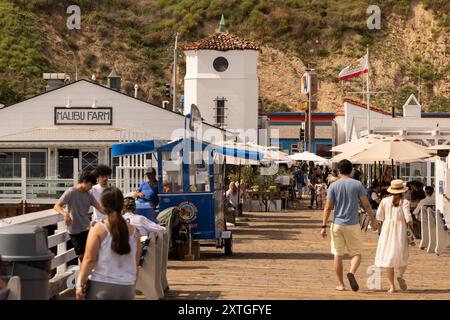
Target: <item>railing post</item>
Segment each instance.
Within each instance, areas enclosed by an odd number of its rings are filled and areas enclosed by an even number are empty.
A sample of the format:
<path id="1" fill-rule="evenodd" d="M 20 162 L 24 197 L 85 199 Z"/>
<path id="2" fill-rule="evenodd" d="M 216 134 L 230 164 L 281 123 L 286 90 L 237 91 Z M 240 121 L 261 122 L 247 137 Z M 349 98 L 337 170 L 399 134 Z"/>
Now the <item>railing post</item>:
<path id="1" fill-rule="evenodd" d="M 426 163 L 427 173 L 427 182 L 426 182 L 429 187 L 431 184 L 431 161 L 428 160 Z"/>
<path id="2" fill-rule="evenodd" d="M 27 167 L 26 162 L 26 158 L 21 158 L 21 199 L 22 201 L 26 201 L 27 189 L 27 175 L 26 171 Z"/>
<path id="3" fill-rule="evenodd" d="M 73 184 L 74 186 L 77 185 L 78 181 L 79 172 L 78 167 L 79 169 L 79 163 L 78 158 L 74 158 L 73 161 Z"/>
<path id="4" fill-rule="evenodd" d="M 57 224 L 57 228 L 55 232 L 55 234 L 63 233 L 66 232 L 67 228 L 65 223 L 64 220 L 63 221 L 59 221 Z M 67 250 L 67 242 L 63 242 L 57 245 L 57 255 L 59 255 L 65 253 Z M 67 264 L 65 263 L 57 267 L 57 274 L 61 274 L 67 271 Z"/>
<path id="5" fill-rule="evenodd" d="M 128 193 L 131 192 L 130 183 L 130 161 L 129 157 L 126 157 L 125 160 L 125 165 L 123 181 L 124 181 L 123 190 L 124 193 Z"/>

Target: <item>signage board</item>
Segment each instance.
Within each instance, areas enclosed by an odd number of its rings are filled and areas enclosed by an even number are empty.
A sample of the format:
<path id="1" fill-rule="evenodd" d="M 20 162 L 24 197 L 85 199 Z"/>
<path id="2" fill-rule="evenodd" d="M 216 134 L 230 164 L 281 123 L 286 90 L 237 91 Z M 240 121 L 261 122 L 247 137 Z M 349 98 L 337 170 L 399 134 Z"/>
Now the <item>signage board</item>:
<path id="1" fill-rule="evenodd" d="M 301 93 L 302 93 L 306 94 L 310 92 L 310 77 L 309 73 L 306 72 L 302 75 L 301 80 Z"/>
<path id="2" fill-rule="evenodd" d="M 113 111 L 111 107 L 100 107 L 96 108 L 88 107 L 73 107 L 69 108 L 63 107 L 55 107 L 54 120 L 55 125 L 112 125 L 112 121 Z"/>

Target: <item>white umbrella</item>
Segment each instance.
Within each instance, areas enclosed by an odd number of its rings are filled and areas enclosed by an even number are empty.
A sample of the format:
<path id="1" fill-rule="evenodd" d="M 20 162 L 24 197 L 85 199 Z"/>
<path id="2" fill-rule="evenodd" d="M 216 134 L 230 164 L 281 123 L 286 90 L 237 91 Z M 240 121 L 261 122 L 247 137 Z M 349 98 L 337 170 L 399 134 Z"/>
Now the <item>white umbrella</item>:
<path id="1" fill-rule="evenodd" d="M 264 154 L 264 156 L 261 160 L 262 163 L 268 163 L 285 164 L 289 167 L 291 167 L 293 163 L 293 160 L 289 158 L 289 156 L 287 153 L 280 151 L 279 147 L 275 146 L 262 146 L 251 143 L 248 143 L 248 144 Z"/>
<path id="2" fill-rule="evenodd" d="M 251 159 L 243 159 L 234 157 L 230 155 L 226 155 L 226 163 L 236 165 L 258 165 L 262 162 L 269 163 L 276 163 L 278 164 L 283 163 L 290 167 L 293 161 L 289 158 L 287 153 L 280 151 L 278 147 L 274 146 L 263 146 L 252 143 L 239 143 L 231 141 L 224 141 L 216 144 L 224 147 L 235 148 L 243 150 L 257 151 L 263 153 L 263 158 L 259 161 Z"/>
<path id="3" fill-rule="evenodd" d="M 298 153 L 288 156 L 291 159 L 297 161 L 307 161 L 318 162 L 327 163 L 328 161 L 328 159 L 321 157 L 313 153 L 307 151 L 303 151 L 305 152 Z"/>
<path id="4" fill-rule="evenodd" d="M 353 150 L 359 151 L 366 148 L 369 145 L 380 141 L 382 139 L 387 137 L 385 136 L 384 136 L 376 134 L 370 134 L 370 135 L 345 143 L 339 145 L 332 148 L 331 151 L 334 152 L 344 152 L 355 151 Z"/>
<path id="5" fill-rule="evenodd" d="M 356 149 L 344 152 L 343 152 L 331 158 L 330 161 L 334 163 L 340 162 L 341 160 L 348 159 L 348 160 L 360 152 L 366 150 L 366 148 L 354 148 Z"/>
<path id="6" fill-rule="evenodd" d="M 436 146 L 427 147 L 426 150 L 431 153 L 443 156 L 445 157 L 448 153 L 450 150 L 450 145 L 434 145 Z"/>
<path id="7" fill-rule="evenodd" d="M 370 163 L 376 161 L 386 162 L 390 161 L 396 162 L 409 163 L 428 158 L 432 155 L 422 146 L 407 140 L 400 138 L 385 138 L 379 142 L 371 145 L 365 150 L 354 155 L 349 160 L 355 163 Z"/>

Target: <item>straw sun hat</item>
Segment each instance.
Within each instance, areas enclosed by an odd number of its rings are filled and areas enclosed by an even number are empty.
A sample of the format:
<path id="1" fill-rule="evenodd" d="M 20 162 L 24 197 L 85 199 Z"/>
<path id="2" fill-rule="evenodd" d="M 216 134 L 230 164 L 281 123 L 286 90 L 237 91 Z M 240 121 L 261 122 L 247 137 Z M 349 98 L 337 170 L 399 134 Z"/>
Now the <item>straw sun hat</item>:
<path id="1" fill-rule="evenodd" d="M 409 189 L 405 187 L 404 184 L 403 180 L 399 179 L 391 181 L 390 187 L 386 191 L 392 194 L 398 194 L 406 192 Z"/>

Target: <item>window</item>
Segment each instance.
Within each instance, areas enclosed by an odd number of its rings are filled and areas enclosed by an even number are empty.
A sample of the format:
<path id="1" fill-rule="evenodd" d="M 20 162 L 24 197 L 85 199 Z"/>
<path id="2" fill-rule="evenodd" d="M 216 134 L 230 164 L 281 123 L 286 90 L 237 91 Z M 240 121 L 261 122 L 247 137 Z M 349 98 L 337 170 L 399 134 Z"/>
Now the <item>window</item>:
<path id="1" fill-rule="evenodd" d="M 112 148 L 110 148 L 110 168 L 112 169 L 112 173 L 111 178 L 115 178 L 116 176 L 116 168 L 119 166 L 120 162 L 120 157 L 113 157 L 112 154 Z"/>
<path id="2" fill-rule="evenodd" d="M 221 128 L 223 128 L 226 126 L 225 121 L 226 118 L 225 111 L 226 110 L 225 103 L 227 101 L 224 97 L 220 98 L 218 97 L 214 100 L 216 105 L 215 109 L 216 111 L 216 117 L 215 115 L 216 121 L 216 125 Z"/>
<path id="3" fill-rule="evenodd" d="M 183 192 L 183 179 L 182 155 L 181 151 L 167 151 L 162 153 L 163 189 L 160 193 L 178 193 Z"/>
<path id="4" fill-rule="evenodd" d="M 208 164 L 204 160 L 203 155 L 204 155 L 202 151 L 192 151 L 190 153 L 189 176 L 190 176 L 189 187 L 189 192 L 210 192 L 209 172 L 209 168 Z"/>
<path id="5" fill-rule="evenodd" d="M 82 171 L 87 170 L 94 170 L 98 165 L 98 159 L 99 153 L 97 152 L 93 152 L 90 151 L 86 152 L 82 152 L 81 159 L 82 157 L 81 166 Z"/>
<path id="6" fill-rule="evenodd" d="M 0 159 L 0 178 L 21 178 L 21 158 L 26 158 L 27 171 L 26 173 L 27 177 L 34 178 L 45 178 L 47 170 L 47 155 L 46 151 L 23 151 L 9 151 L 1 152 Z"/>
<path id="7" fill-rule="evenodd" d="M 408 180 L 411 175 L 411 165 L 409 164 L 401 164 L 400 167 L 400 174 L 401 176 L 406 178 Z"/>
<path id="8" fill-rule="evenodd" d="M 218 72 L 223 72 L 227 70 L 229 65 L 229 64 L 226 58 L 222 57 L 219 57 L 214 60 L 213 65 L 214 69 Z"/>
<path id="9" fill-rule="evenodd" d="M 291 154 L 293 154 L 299 152 L 298 148 L 298 144 L 292 144 L 291 147 Z"/>

